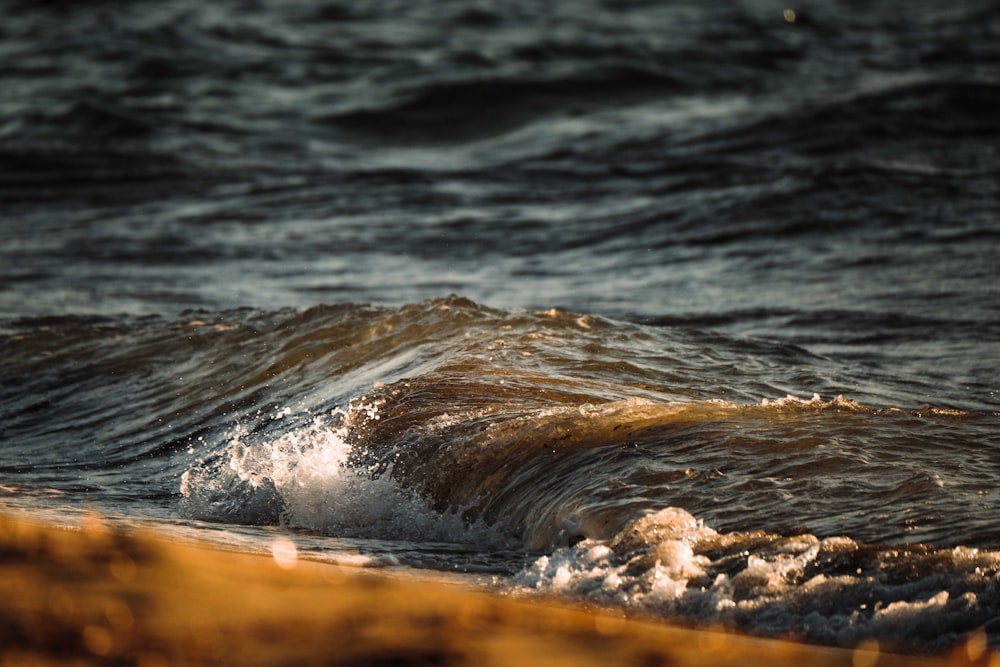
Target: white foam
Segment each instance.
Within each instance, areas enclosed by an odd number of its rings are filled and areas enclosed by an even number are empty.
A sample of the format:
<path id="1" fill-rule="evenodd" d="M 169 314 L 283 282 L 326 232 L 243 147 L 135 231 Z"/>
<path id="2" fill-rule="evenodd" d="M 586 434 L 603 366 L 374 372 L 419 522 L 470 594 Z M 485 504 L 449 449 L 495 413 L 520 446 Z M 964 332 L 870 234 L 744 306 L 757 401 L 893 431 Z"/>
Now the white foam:
<path id="1" fill-rule="evenodd" d="M 658 615 L 677 616 L 730 625 L 765 635 L 780 636 L 793 633 L 815 641 L 851 646 L 870 639 L 941 649 L 990 620 L 997 595 L 997 571 L 1000 555 L 963 548 L 932 554 L 926 562 L 914 560 L 908 564 L 915 572 L 902 580 L 886 574 L 879 563 L 899 555 L 889 546 L 881 557 L 872 559 L 870 550 L 845 537 L 821 539 L 809 534 L 786 537 L 756 533 L 720 535 L 681 509 L 667 509 L 639 518 L 608 543 L 588 540 L 537 559 L 513 580 L 523 593 L 539 591 L 584 598 L 601 604 L 631 608 Z M 702 554 L 706 552 L 720 554 L 715 562 Z"/>
<path id="2" fill-rule="evenodd" d="M 677 508 L 669 508 L 648 515 L 631 524 L 623 533 L 626 540 L 637 540 L 641 545 L 632 544 L 621 546 L 619 550 L 636 552 L 634 556 L 622 558 L 608 545 L 592 540 L 585 540 L 574 546 L 558 549 L 553 554 L 539 558 L 516 578 L 516 583 L 525 588 L 586 595 L 599 599 L 602 603 L 633 605 L 675 599 L 684 593 L 691 578 L 704 576 L 704 568 L 709 562 L 707 558 L 695 554 L 692 545 L 695 541 L 716 534 L 685 511 Z M 650 562 L 647 567 L 635 567 L 641 558 Z"/>
<path id="3" fill-rule="evenodd" d="M 242 428 L 233 432 L 222 456 L 209 462 L 203 461 L 182 475 L 182 513 L 195 518 L 238 522 L 273 523 L 275 510 L 280 524 L 339 537 L 439 542 L 506 544 L 501 538 L 485 527 L 466 525 L 457 513 L 442 514 L 434 511 L 417 495 L 401 486 L 391 478 L 391 470 L 378 477 L 348 465 L 350 446 L 346 439 L 348 425 L 360 419 L 377 420 L 379 404 L 359 404 L 352 407 L 350 416 L 339 413 L 313 417 L 307 425 L 292 429 L 274 438 L 254 442 Z M 276 417 L 288 421 L 289 413 L 283 409 Z"/>
<path id="4" fill-rule="evenodd" d="M 804 399 L 790 394 L 778 399 L 771 399 L 765 398 L 760 402 L 759 407 L 782 408 L 791 407 L 821 409 L 834 408 L 851 411 L 862 410 L 862 405 L 841 395 L 825 401 L 818 393 L 814 393 L 810 399 Z"/>

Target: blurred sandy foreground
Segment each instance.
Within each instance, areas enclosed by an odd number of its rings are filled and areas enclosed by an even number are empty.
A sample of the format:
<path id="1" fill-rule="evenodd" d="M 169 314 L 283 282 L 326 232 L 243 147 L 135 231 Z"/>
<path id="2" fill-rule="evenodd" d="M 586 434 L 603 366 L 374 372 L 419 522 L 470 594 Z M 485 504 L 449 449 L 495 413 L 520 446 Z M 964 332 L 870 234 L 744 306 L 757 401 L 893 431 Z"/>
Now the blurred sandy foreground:
<path id="1" fill-rule="evenodd" d="M 538 600 L 517 600 L 399 572 L 333 565 L 298 558 L 290 542 L 276 541 L 272 557 L 167 540 L 152 533 L 112 529 L 94 516 L 78 529 L 52 528 L 29 517 L 0 514 L 0 665 L 265 665 L 586 665 L 618 666 L 633 665 L 846 666 L 978 664 L 1000 667 L 1000 654 L 988 655 L 984 638 L 974 638 L 949 655 L 935 658 L 891 655 L 872 643 L 852 651 L 752 638 L 717 631 L 696 631 Z"/>

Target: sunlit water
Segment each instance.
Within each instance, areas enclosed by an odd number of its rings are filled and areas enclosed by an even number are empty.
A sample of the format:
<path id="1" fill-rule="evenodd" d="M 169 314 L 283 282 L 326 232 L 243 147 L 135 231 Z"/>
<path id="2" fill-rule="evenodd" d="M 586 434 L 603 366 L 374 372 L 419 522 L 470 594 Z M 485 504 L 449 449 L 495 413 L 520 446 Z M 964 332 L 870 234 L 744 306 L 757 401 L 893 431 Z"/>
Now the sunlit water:
<path id="1" fill-rule="evenodd" d="M 513 594 L 555 593 L 668 618 L 847 646 L 868 638 L 911 648 L 942 649 L 981 629 L 1000 642 L 1000 529 L 995 519 L 1000 473 L 1000 153 L 1000 16 L 989 3 L 819 3 L 790 8 L 768 2 L 668 4 L 638 2 L 365 4 L 249 2 L 206 5 L 177 1 L 122 6 L 21 3 L 10 6 L 0 31 L 0 430 L 2 504 L 73 519 L 82 510 L 264 552 L 282 535 L 311 557 L 459 573 Z"/>

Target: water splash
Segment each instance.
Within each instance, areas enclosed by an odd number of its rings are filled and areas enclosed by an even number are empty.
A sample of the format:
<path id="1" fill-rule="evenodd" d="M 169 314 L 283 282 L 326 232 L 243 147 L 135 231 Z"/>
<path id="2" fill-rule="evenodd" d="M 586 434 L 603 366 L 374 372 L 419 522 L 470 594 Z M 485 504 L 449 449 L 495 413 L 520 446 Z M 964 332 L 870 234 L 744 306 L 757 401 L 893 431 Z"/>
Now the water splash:
<path id="1" fill-rule="evenodd" d="M 204 520 L 261 525 L 276 524 L 338 537 L 480 544 L 504 543 L 496 531 L 480 525 L 466 525 L 458 512 L 440 513 L 433 510 L 414 492 L 401 486 L 388 475 L 374 475 L 372 471 L 350 465 L 349 431 L 354 424 L 379 420 L 379 402 L 355 401 L 346 412 L 336 410 L 326 415 L 313 416 L 307 423 L 272 438 L 256 438 L 242 427 L 235 428 L 222 452 L 200 460 L 182 475 L 180 512 L 183 516 Z"/>

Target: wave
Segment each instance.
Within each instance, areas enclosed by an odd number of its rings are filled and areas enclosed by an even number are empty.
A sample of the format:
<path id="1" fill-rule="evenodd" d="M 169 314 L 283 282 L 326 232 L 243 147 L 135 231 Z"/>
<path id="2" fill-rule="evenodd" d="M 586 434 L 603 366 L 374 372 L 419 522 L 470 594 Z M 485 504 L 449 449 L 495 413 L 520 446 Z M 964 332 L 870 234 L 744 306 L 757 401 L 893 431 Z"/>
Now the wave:
<path id="1" fill-rule="evenodd" d="M 577 73 L 538 78 L 511 78 L 497 77 L 426 83 L 408 92 L 399 92 L 400 101 L 384 107 L 343 112 L 316 118 L 318 122 L 337 128 L 350 140 L 376 140 L 380 142 L 459 142 L 497 135 L 552 114 L 579 114 L 584 111 L 664 96 L 677 92 L 678 84 L 667 73 L 629 65 L 590 66 Z"/>
<path id="2" fill-rule="evenodd" d="M 796 634 L 814 641 L 851 644 L 864 636 L 940 648 L 987 622 L 996 611 L 1000 538 L 990 505 L 1000 474 L 990 453 L 999 446 L 996 414 L 942 406 L 908 407 L 869 404 L 835 389 L 849 386 L 852 378 L 830 360 L 789 344 L 733 337 L 674 321 L 651 326 L 562 311 L 503 311 L 451 296 L 399 307 L 343 304 L 298 311 L 189 311 L 180 317 L 66 316 L 9 320 L 0 331 L 0 432 L 17 450 L 0 451 L 0 469 L 20 491 L 38 487 L 37 502 L 98 502 L 232 525 L 276 525 L 317 536 L 430 544 L 513 553 L 496 572 L 521 572 L 507 583 L 513 590 L 555 593 L 701 622 L 719 622 L 766 634 Z M 783 388 L 819 385 L 827 397 L 798 398 Z"/>
<path id="3" fill-rule="evenodd" d="M 849 646 L 873 637 L 885 645 L 940 650 L 957 644 L 992 620 L 1000 606 L 1000 551 L 967 546 L 866 542 L 836 532 L 845 525 L 836 522 L 825 537 L 802 527 L 777 532 L 763 528 L 776 503 L 747 502 L 748 485 L 729 481 L 742 473 L 722 466 L 706 468 L 706 449 L 723 430 L 767 431 L 769 438 L 755 441 L 758 463 L 784 470 L 784 480 L 831 476 L 852 487 L 851 477 L 836 468 L 869 464 L 880 452 L 822 453 L 824 439 L 837 440 L 842 423 L 868 420 L 887 421 L 890 431 L 921 420 L 952 428 L 981 416 L 963 411 L 927 409 L 916 412 L 866 406 L 842 397 L 801 399 L 791 396 L 744 406 L 726 402 L 658 403 L 637 398 L 593 404 L 569 384 L 498 374 L 489 385 L 449 367 L 449 372 L 377 387 L 339 411 L 276 438 L 254 441 L 237 432 L 222 453 L 203 458 L 183 476 L 181 512 L 196 519 L 282 524 L 334 536 L 452 542 L 487 548 L 520 547 L 543 554 L 510 580 L 517 594 L 556 594 L 656 615 L 729 626 L 751 632 Z M 946 484 L 934 476 L 912 480 L 902 494 L 892 481 L 849 511 L 877 510 L 887 522 L 893 501 L 905 508 L 924 501 Z M 738 504 L 739 517 L 727 531 L 681 495 L 662 492 L 672 486 L 714 484 L 724 481 L 714 492 L 730 487 L 724 502 Z M 778 503 L 817 502 L 816 494 L 797 500 L 786 490 Z M 767 486 L 775 480 L 752 473 L 747 483 Z M 945 518 L 941 527 L 950 533 L 955 525 Z"/>
<path id="4" fill-rule="evenodd" d="M 784 150 L 793 149 L 797 155 L 821 157 L 855 153 L 863 147 L 868 154 L 887 148 L 909 152 L 916 146 L 926 147 L 931 142 L 996 135 L 1000 129 L 997 120 L 1000 109 L 1000 85 L 989 79 L 944 80 L 923 78 L 916 81 L 886 84 L 870 89 L 861 89 L 840 97 L 830 97 L 787 107 L 762 120 L 722 131 L 712 136 L 711 140 L 731 151 L 757 150 L 765 146 L 780 146 Z M 904 160 L 879 162 L 882 172 L 897 172 L 901 180 L 909 173 Z M 928 154 L 946 157 L 944 153 L 923 151 L 924 159 Z M 900 169 L 891 169 L 897 163 Z"/>

